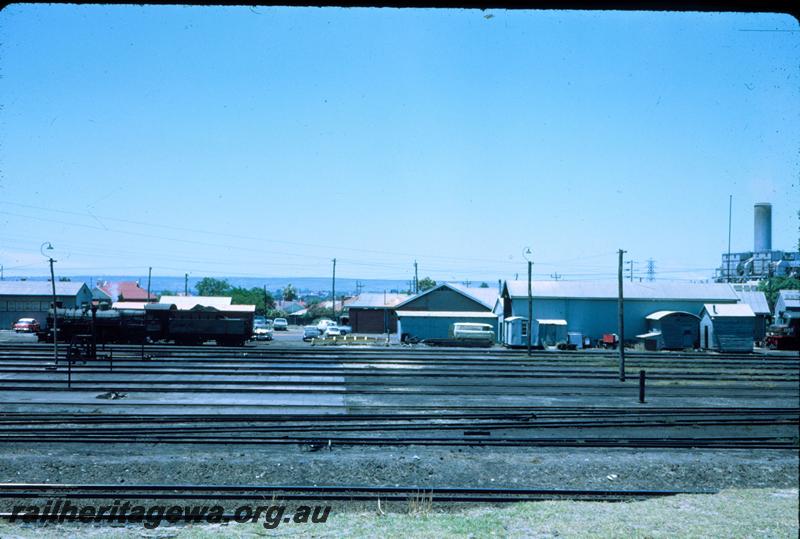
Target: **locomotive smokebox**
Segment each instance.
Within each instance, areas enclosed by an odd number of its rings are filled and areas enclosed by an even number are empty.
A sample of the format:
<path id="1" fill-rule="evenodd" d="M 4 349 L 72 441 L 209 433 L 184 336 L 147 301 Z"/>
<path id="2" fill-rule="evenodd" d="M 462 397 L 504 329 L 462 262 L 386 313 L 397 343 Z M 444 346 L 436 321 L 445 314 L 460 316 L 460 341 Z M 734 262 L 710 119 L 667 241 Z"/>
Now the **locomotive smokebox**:
<path id="1" fill-rule="evenodd" d="M 757 203 L 754 207 L 754 251 L 758 252 L 771 251 L 771 211 L 772 207 L 770 203 Z"/>

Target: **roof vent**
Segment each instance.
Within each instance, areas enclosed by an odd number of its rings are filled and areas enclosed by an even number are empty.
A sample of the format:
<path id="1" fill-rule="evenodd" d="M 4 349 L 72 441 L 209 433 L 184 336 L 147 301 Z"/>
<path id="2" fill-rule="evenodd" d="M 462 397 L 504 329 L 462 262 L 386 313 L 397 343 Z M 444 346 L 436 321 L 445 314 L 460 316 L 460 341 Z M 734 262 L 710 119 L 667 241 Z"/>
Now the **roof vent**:
<path id="1" fill-rule="evenodd" d="M 715 315 L 716 313 L 717 315 L 717 310 L 716 305 L 712 305 L 712 309 Z"/>

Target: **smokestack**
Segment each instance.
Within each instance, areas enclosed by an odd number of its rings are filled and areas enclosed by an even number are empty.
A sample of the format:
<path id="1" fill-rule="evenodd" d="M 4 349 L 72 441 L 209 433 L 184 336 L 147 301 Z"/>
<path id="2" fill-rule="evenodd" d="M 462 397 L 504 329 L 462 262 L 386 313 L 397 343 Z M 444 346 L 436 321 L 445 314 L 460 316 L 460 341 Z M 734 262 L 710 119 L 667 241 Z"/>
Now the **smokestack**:
<path id="1" fill-rule="evenodd" d="M 754 207 L 754 251 L 758 252 L 771 251 L 771 203 L 757 203 Z"/>

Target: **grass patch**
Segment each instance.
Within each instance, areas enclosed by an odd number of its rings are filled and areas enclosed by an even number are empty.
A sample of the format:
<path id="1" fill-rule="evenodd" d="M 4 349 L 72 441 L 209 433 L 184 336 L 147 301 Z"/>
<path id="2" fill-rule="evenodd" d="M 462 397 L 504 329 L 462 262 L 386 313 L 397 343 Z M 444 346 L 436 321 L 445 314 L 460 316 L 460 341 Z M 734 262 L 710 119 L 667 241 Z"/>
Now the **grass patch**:
<path id="1" fill-rule="evenodd" d="M 53 537 L 92 537 L 205 538 L 226 537 L 241 538 L 266 536 L 403 538 L 452 537 L 553 537 L 600 538 L 612 537 L 671 538 L 731 537 L 739 538 L 798 537 L 798 489 L 731 489 L 712 495 L 684 495 L 666 498 L 624 503 L 554 501 L 517 504 L 505 507 L 477 507 L 443 513 L 422 494 L 407 505 L 399 504 L 382 514 L 375 512 L 333 513 L 325 524 L 284 524 L 273 530 L 264 529 L 261 524 L 245 524 L 165 526 L 150 531 L 139 525 L 122 528 L 97 525 L 24 525 L 0 523 L 0 537 L 13 537 L 47 539 Z M 297 505 L 289 503 L 290 510 Z"/>

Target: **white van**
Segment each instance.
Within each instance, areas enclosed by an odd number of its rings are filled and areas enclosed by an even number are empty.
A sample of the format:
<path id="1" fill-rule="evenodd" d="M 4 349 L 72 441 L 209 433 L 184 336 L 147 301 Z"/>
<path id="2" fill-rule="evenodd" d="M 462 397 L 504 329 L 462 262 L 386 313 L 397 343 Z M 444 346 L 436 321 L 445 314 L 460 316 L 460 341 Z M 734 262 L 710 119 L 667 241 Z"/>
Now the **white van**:
<path id="1" fill-rule="evenodd" d="M 493 326 L 489 324 L 477 323 L 454 323 L 451 329 L 451 337 L 457 340 L 478 340 L 494 342 L 495 336 Z"/>

